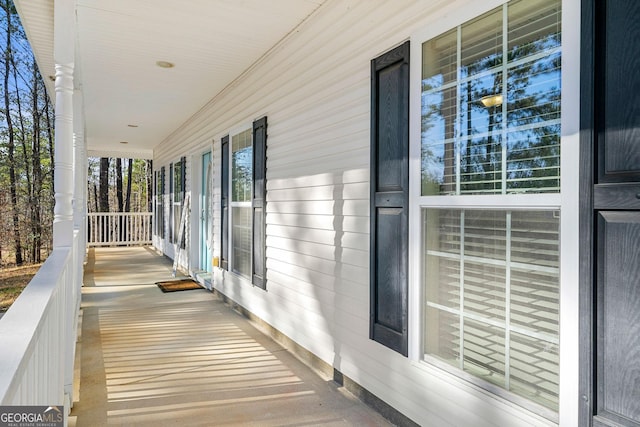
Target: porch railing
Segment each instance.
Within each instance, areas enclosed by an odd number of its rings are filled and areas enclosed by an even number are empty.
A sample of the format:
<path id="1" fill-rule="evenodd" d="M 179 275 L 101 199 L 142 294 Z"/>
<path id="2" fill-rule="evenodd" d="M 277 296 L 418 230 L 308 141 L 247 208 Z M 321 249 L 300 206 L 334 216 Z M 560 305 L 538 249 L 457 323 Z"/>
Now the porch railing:
<path id="1" fill-rule="evenodd" d="M 72 248 L 55 248 L 30 282 L 0 321 L 0 405 L 65 405 L 67 412 L 72 401 L 73 367 L 80 300 L 81 275 L 84 256 L 84 245 L 80 240 L 81 234 L 75 231 Z"/>
<path id="2" fill-rule="evenodd" d="M 88 246 L 121 246 L 148 245 L 152 243 L 152 213 L 89 213 L 87 218 L 88 222 Z"/>

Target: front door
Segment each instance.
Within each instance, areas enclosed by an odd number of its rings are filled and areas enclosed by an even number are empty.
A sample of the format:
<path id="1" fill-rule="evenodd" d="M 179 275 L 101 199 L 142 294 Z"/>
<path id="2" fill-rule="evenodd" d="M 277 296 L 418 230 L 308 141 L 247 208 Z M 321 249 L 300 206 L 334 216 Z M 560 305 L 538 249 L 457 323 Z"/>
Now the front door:
<path id="1" fill-rule="evenodd" d="M 640 72 L 640 2 L 634 0 L 590 1 L 583 2 L 588 19 L 584 20 L 583 69 L 583 129 L 590 152 L 585 153 L 591 160 L 586 167 L 590 169 L 590 191 L 583 197 L 592 199 L 591 207 L 583 205 L 589 213 L 582 222 L 591 224 L 582 238 L 590 241 L 591 253 L 585 253 L 582 259 L 591 266 L 583 275 L 582 294 L 588 297 L 580 303 L 584 314 L 589 313 L 588 324 L 582 328 L 583 374 L 590 377 L 589 384 L 583 384 L 582 400 L 587 403 L 581 425 L 606 426 L 640 426 Z M 585 283 L 593 284 L 585 289 Z"/>
<path id="2" fill-rule="evenodd" d="M 201 169 L 202 173 L 200 209 L 200 269 L 208 272 L 212 272 L 212 234 L 210 212 L 211 214 L 211 166 L 211 153 L 208 152 L 202 155 L 202 162 Z"/>

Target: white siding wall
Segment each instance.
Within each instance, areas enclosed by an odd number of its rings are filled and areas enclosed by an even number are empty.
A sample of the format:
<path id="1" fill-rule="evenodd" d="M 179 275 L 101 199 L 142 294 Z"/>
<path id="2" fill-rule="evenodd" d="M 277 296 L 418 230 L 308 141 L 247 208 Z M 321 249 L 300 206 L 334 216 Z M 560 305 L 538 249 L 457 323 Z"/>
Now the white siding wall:
<path id="1" fill-rule="evenodd" d="M 475 4 L 474 0 L 404 1 L 363 1 L 329 0 L 311 19 L 277 46 L 158 147 L 154 154 L 154 167 L 167 166 L 167 188 L 169 192 L 169 164 L 187 155 L 187 177 L 191 177 L 191 155 L 196 159 L 209 148 L 213 139 L 215 256 L 219 256 L 220 202 L 220 139 L 229 132 L 264 115 L 268 115 L 267 208 L 267 288 L 266 292 L 231 274 L 217 270 L 215 287 L 421 425 L 517 426 L 543 424 L 541 420 L 468 385 L 452 376 L 406 358 L 368 339 L 369 329 L 369 195 L 370 60 L 406 40 L 415 32 L 434 25 L 445 30 L 461 23 L 455 13 Z M 197 253 L 193 253 L 191 263 L 197 266 Z M 166 252 L 173 256 L 171 245 Z M 193 186 L 188 180 L 187 191 Z"/>

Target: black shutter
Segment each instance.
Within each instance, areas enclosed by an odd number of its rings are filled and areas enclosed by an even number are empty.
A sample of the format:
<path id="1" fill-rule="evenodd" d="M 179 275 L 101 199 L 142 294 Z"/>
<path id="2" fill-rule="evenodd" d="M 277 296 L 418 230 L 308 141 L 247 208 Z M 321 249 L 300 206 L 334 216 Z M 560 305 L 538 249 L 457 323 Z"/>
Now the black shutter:
<path id="1" fill-rule="evenodd" d="M 181 177 L 181 200 L 182 206 L 179 208 L 182 216 L 182 210 L 186 208 L 185 202 L 186 188 L 186 157 L 182 157 L 180 161 Z M 187 230 L 186 223 L 185 225 L 185 232 L 184 230 L 183 238 L 180 243 L 180 248 L 185 249 L 186 248 Z M 184 214 L 188 215 L 188 211 Z M 179 223 L 179 227 L 183 226 Z M 188 216 L 187 220 L 188 222 Z"/>
<path id="2" fill-rule="evenodd" d="M 184 202 L 184 198 L 186 191 L 186 157 L 182 157 L 180 161 L 181 165 L 180 164 L 181 172 L 181 185 L 182 199 Z"/>
<path id="3" fill-rule="evenodd" d="M 370 338 L 406 356 L 408 352 L 407 302 L 408 272 L 408 208 L 409 98 L 409 41 L 373 60 L 371 64 L 371 162 L 370 261 Z"/>
<path id="4" fill-rule="evenodd" d="M 169 206 L 169 243 L 174 244 L 174 211 L 173 205 L 174 199 L 174 188 L 175 184 L 174 175 L 174 167 L 173 163 L 170 163 L 169 170 L 170 174 L 169 179 L 169 198 L 168 202 Z"/>
<path id="5" fill-rule="evenodd" d="M 253 261 L 252 284 L 266 290 L 266 255 L 265 251 L 266 237 L 265 211 L 266 179 L 266 160 L 267 116 L 257 120 L 253 124 L 253 198 L 252 202 L 253 220 Z"/>
<path id="6" fill-rule="evenodd" d="M 161 167 L 161 196 L 163 196 L 163 200 L 164 200 L 165 190 L 165 166 Z"/>
<path id="7" fill-rule="evenodd" d="M 582 2 L 581 97 L 581 161 L 580 320 L 580 398 L 581 409 L 579 424 L 583 426 L 640 426 L 640 75 L 638 71 L 640 64 L 640 3 L 636 0 L 596 1 L 586 0 Z"/>
<path id="8" fill-rule="evenodd" d="M 220 251 L 220 267 L 228 271 L 228 266 L 229 254 L 228 256 L 229 244 L 228 240 L 229 232 L 228 228 L 229 216 L 229 163 L 230 159 L 229 154 L 229 136 L 227 135 L 221 139 L 221 221 L 220 240 L 221 244 Z"/>
<path id="9" fill-rule="evenodd" d="M 161 182 L 160 207 L 161 211 L 159 214 L 158 221 L 160 221 L 160 235 L 164 240 L 165 234 L 164 214 L 165 208 L 165 169 L 164 165 L 161 169 Z"/>

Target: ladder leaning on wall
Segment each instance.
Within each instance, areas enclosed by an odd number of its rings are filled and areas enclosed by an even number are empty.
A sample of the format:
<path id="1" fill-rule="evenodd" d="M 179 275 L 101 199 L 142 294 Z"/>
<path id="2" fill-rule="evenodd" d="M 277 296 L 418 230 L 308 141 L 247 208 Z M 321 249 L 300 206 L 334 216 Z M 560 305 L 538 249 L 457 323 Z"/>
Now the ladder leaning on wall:
<path id="1" fill-rule="evenodd" d="M 172 273 L 172 277 L 176 277 L 177 273 L 178 261 L 179 250 L 185 237 L 186 231 L 186 224 L 188 213 L 187 213 L 189 205 L 190 197 L 190 193 L 186 193 L 185 198 L 182 205 L 181 213 L 180 222 L 178 230 L 178 237 L 174 243 L 174 260 Z"/>

